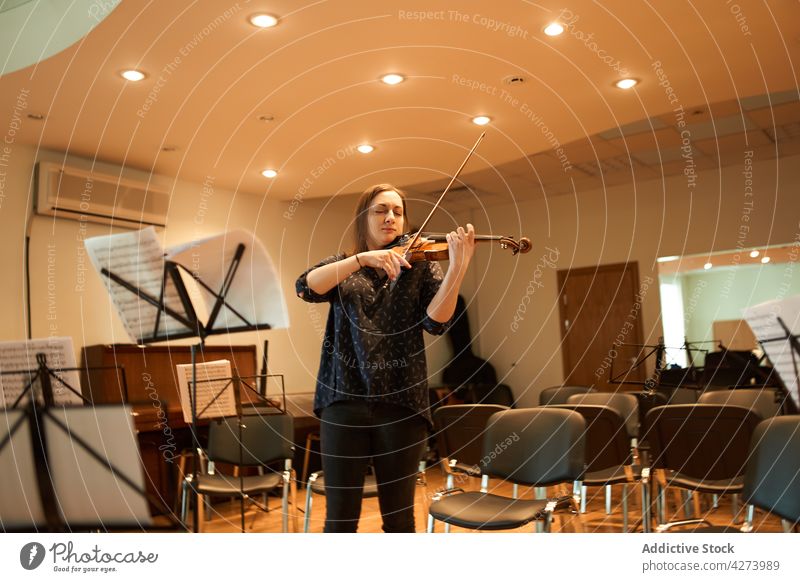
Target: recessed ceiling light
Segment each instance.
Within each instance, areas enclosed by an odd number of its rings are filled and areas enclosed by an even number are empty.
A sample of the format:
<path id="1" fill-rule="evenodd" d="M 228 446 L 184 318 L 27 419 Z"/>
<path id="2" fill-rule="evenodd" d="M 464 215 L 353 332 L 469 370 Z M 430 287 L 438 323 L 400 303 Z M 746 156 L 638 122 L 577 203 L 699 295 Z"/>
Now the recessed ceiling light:
<path id="1" fill-rule="evenodd" d="M 258 120 L 262 122 L 267 123 L 274 121 L 275 118 L 274 115 L 268 114 L 263 114 L 258 117 Z"/>
<path id="2" fill-rule="evenodd" d="M 129 81 L 136 82 L 143 80 L 147 76 L 144 72 L 137 70 L 125 70 L 120 73 L 122 77 Z"/>
<path id="3" fill-rule="evenodd" d="M 269 178 L 273 178 L 277 176 L 277 171 L 273 169 L 266 169 L 261 172 L 261 173 L 264 177 Z"/>
<path id="4" fill-rule="evenodd" d="M 639 83 L 639 79 L 629 78 L 625 78 L 627 79 L 622 79 L 616 82 L 615 86 L 621 89 L 629 89 L 635 86 Z"/>
<path id="5" fill-rule="evenodd" d="M 713 266 L 714 265 L 710 262 L 708 262 L 704 264 L 703 268 L 706 270 L 708 270 L 712 268 Z"/>
<path id="6" fill-rule="evenodd" d="M 664 263 L 674 261 L 680 258 L 679 256 L 667 256 L 663 257 L 657 258 L 657 262 L 660 263 Z"/>
<path id="7" fill-rule="evenodd" d="M 491 120 L 491 118 L 487 116 L 477 116 L 472 119 L 472 122 L 477 125 L 482 126 L 489 124 Z"/>
<path id="8" fill-rule="evenodd" d="M 390 85 L 395 85 L 400 83 L 404 81 L 405 77 L 399 74 L 387 74 L 382 77 L 381 80 L 384 83 Z"/>
<path id="9" fill-rule="evenodd" d="M 761 253 L 757 250 L 754 250 L 750 252 L 750 257 L 753 258 L 757 258 L 760 254 Z"/>
<path id="10" fill-rule="evenodd" d="M 177 150 L 179 149 L 175 146 L 163 146 L 161 149 L 162 152 L 168 152 L 166 153 L 178 151 Z"/>
<path id="11" fill-rule="evenodd" d="M 367 144 L 362 144 L 358 146 L 357 145 L 357 149 L 360 153 L 365 154 L 371 153 L 374 149 L 375 148 L 371 145 Z"/>
<path id="12" fill-rule="evenodd" d="M 260 28 L 267 28 L 274 27 L 278 22 L 278 18 L 272 15 L 266 14 L 255 14 L 249 17 L 249 22 L 254 26 Z"/>
<path id="13" fill-rule="evenodd" d="M 45 115 L 38 113 L 29 113 L 28 112 L 27 117 L 32 120 L 40 121 L 45 119 Z"/>
<path id="14" fill-rule="evenodd" d="M 549 36 L 558 36 L 564 32 L 564 26 L 557 22 L 553 22 L 548 25 L 544 28 L 544 33 Z"/>
<path id="15" fill-rule="evenodd" d="M 769 256 L 765 256 L 761 258 L 761 263 L 764 264 L 769 263 L 771 259 L 770 258 Z"/>

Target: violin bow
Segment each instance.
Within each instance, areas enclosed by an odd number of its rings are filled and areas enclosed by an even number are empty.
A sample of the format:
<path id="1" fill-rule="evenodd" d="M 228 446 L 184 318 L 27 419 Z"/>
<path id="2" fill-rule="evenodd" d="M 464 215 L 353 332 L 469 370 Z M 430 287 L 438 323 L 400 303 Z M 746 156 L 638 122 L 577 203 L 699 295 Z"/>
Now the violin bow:
<path id="1" fill-rule="evenodd" d="M 483 131 L 463 161 L 458 169 L 452 177 L 449 183 L 442 193 L 425 220 L 418 229 L 408 248 L 411 249 L 420 237 L 422 232 L 427 225 L 445 196 L 475 151 L 485 135 Z"/>
<path id="2" fill-rule="evenodd" d="M 475 151 L 485 135 L 483 131 L 457 170 L 433 207 L 425 220 L 419 228 L 407 248 L 411 249 L 420 237 L 423 230 L 428 223 L 453 184 Z M 384 288 L 388 287 L 391 292 L 398 281 L 397 280 L 390 282 L 387 278 Z"/>

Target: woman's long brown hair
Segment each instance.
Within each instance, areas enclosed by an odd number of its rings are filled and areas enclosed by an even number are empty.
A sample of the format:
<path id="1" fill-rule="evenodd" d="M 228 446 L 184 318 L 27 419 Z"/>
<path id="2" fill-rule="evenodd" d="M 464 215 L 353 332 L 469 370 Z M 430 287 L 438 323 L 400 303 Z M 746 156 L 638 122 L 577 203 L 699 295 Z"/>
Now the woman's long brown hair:
<path id="1" fill-rule="evenodd" d="M 368 251 L 368 215 L 369 209 L 374 198 L 379 194 L 386 191 L 394 191 L 401 197 L 403 205 L 403 210 L 404 228 L 409 224 L 406 203 L 406 194 L 401 190 L 390 184 L 376 184 L 368 188 L 363 192 L 356 205 L 354 229 L 353 233 L 354 239 L 354 249 L 351 254 Z"/>

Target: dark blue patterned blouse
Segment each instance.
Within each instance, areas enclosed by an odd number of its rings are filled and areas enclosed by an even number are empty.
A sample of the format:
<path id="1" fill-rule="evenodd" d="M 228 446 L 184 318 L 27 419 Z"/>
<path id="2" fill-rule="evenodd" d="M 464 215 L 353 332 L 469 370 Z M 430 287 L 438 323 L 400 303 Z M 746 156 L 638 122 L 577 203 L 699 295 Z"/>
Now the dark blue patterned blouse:
<path id="1" fill-rule="evenodd" d="M 427 308 L 440 286 L 443 278 L 441 266 L 436 262 L 414 262 L 410 270 L 404 270 L 392 291 L 384 288 L 385 275 L 371 268 L 361 268 L 324 295 L 315 294 L 307 285 L 307 275 L 312 269 L 344 259 L 347 255 L 339 254 L 328 258 L 304 272 L 295 283 L 298 297 L 310 302 L 327 302 L 331 304 L 322 349 L 314 403 L 315 413 L 319 416 L 323 409 L 334 402 L 348 400 L 367 400 L 397 404 L 411 409 L 431 423 L 427 385 L 427 367 L 422 330 L 437 335 L 444 334 L 450 323 L 437 323 L 427 315 Z"/>

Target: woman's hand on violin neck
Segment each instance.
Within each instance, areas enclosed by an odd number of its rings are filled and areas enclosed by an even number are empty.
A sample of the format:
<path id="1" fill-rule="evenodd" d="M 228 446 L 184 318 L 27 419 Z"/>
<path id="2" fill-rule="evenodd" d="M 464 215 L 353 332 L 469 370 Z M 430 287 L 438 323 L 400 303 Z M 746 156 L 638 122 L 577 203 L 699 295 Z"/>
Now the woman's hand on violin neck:
<path id="1" fill-rule="evenodd" d="M 401 255 L 397 252 L 390 249 L 377 250 L 362 252 L 357 255 L 360 264 L 364 266 L 373 268 L 377 270 L 383 270 L 391 280 L 396 280 L 400 274 L 402 267 L 412 268 L 410 263 Z"/>
<path id="2" fill-rule="evenodd" d="M 449 255 L 449 269 L 453 269 L 459 277 L 463 277 L 470 262 L 473 256 L 475 247 L 475 233 L 473 225 L 468 223 L 466 229 L 459 227 L 454 231 L 447 234 L 447 238 Z"/>

